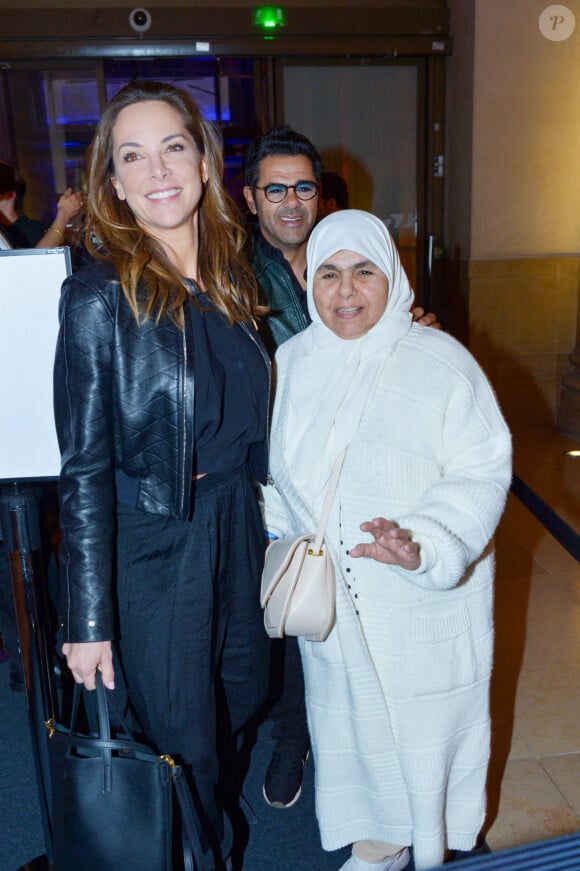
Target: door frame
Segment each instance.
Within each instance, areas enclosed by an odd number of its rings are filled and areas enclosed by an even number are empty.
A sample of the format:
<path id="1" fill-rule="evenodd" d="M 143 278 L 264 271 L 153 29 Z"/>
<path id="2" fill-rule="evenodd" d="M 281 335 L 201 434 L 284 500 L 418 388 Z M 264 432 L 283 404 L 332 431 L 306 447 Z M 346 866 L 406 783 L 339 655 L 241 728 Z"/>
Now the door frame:
<path id="1" fill-rule="evenodd" d="M 440 306 L 444 215 L 444 162 L 445 57 L 451 53 L 448 9 L 433 0 L 410 21 L 404 8 L 288 10 L 288 25 L 273 39 L 265 39 L 245 23 L 249 9 L 227 9 L 228 16 L 196 9 L 196 25 L 200 16 L 207 23 L 197 29 L 198 37 L 184 38 L 188 28 L 181 23 L 175 35 L 176 22 L 186 10 L 154 9 L 154 18 L 168 33 L 162 40 L 155 34 L 148 38 L 126 37 L 128 9 L 106 10 L 113 15 L 105 20 L 99 11 L 91 39 L 77 35 L 77 30 L 87 33 L 87 10 L 69 9 L 64 17 L 67 33 L 62 32 L 62 15 L 55 16 L 49 9 L 5 11 L 10 20 L 10 39 L 0 36 L 0 114 L 6 107 L 6 81 L 12 69 L 27 67 L 85 68 L 94 63 L 100 93 L 104 90 L 102 61 L 123 58 L 128 60 L 191 57 L 253 57 L 257 134 L 283 121 L 282 70 L 285 63 L 415 63 L 418 69 L 417 154 L 417 198 L 418 213 L 417 300 L 427 308 Z M 0 142 L 5 160 L 15 160 L 15 143 L 5 128 Z M 333 20 L 332 34 L 328 34 L 328 21 Z"/>
<path id="2" fill-rule="evenodd" d="M 414 65 L 417 71 L 416 117 L 417 123 L 416 183 L 417 209 L 416 303 L 428 311 L 441 300 L 441 262 L 443 255 L 444 197 L 444 139 L 445 73 L 444 58 L 436 56 L 377 57 L 352 53 L 348 57 L 332 55 L 314 55 L 310 54 L 272 59 L 268 67 L 270 113 L 266 127 L 285 123 L 284 112 L 284 70 L 285 66 L 318 65 L 322 66 L 355 65 L 395 66 L 399 64 Z"/>

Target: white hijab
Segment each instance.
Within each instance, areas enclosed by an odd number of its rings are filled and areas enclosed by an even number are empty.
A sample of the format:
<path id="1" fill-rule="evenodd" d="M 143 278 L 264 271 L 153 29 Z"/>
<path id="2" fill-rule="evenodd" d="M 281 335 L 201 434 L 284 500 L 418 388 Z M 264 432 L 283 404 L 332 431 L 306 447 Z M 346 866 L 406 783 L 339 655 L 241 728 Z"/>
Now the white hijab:
<path id="1" fill-rule="evenodd" d="M 383 222 L 369 213 L 358 210 L 343 210 L 329 215 L 316 226 L 307 246 L 307 299 L 312 325 L 294 340 L 289 390 L 289 413 L 284 450 L 289 464 L 292 478 L 317 518 L 335 459 L 355 436 L 366 408 L 372 398 L 381 369 L 398 342 L 410 329 L 412 322 L 410 311 L 414 296 L 392 239 Z M 388 297 L 385 310 L 378 322 L 362 337 L 350 340 L 342 339 L 323 324 L 313 299 L 313 278 L 320 265 L 342 250 L 352 251 L 367 258 L 381 269 L 388 277 Z"/>

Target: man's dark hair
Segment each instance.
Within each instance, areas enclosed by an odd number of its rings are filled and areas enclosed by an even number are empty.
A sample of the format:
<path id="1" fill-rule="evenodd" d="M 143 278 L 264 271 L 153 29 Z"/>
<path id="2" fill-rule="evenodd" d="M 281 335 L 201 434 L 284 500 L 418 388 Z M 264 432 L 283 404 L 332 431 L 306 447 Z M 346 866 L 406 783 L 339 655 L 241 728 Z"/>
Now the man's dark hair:
<path id="1" fill-rule="evenodd" d="M 7 193 L 15 191 L 16 187 L 16 176 L 14 167 L 5 162 L 0 160 L 0 193 Z"/>
<path id="2" fill-rule="evenodd" d="M 26 184 L 18 170 L 3 161 L 0 161 L 0 193 L 16 192 L 15 204 L 18 211 L 22 206 L 22 201 L 26 191 Z"/>
<path id="3" fill-rule="evenodd" d="M 349 208 L 349 200 L 348 187 L 344 178 L 338 174 L 333 172 L 323 172 L 321 179 L 321 187 L 320 196 L 324 199 L 335 199 L 338 209 L 342 210 Z"/>
<path id="4" fill-rule="evenodd" d="M 18 212 L 23 208 L 23 200 L 26 193 L 27 187 L 26 183 L 24 179 L 20 174 L 18 170 L 15 170 L 15 185 L 14 189 L 16 194 L 15 203 L 15 207 Z"/>
<path id="5" fill-rule="evenodd" d="M 243 161 L 244 181 L 252 189 L 256 187 L 259 178 L 261 161 L 267 157 L 280 155 L 291 156 L 299 155 L 304 156 L 311 161 L 315 180 L 319 182 L 323 172 L 322 160 L 317 150 L 307 137 L 295 131 L 288 125 L 273 128 L 261 136 L 256 137 L 245 149 Z"/>

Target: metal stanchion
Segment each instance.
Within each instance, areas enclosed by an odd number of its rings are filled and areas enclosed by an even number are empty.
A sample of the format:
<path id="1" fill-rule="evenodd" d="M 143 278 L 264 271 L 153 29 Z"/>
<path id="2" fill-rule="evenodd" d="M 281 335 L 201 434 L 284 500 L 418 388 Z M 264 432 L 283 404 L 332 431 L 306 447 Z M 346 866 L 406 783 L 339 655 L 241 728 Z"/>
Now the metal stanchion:
<path id="1" fill-rule="evenodd" d="M 22 866 L 22 870 L 39 871 L 52 868 L 52 849 L 50 771 L 45 720 L 57 717 L 58 704 L 54 673 L 53 642 L 50 624 L 47 585 L 42 560 L 42 544 L 40 530 L 38 499 L 32 491 L 19 483 L 14 483 L 0 495 L 0 510 L 5 544 L 9 559 L 26 697 L 39 796 L 39 801 L 47 853 Z"/>

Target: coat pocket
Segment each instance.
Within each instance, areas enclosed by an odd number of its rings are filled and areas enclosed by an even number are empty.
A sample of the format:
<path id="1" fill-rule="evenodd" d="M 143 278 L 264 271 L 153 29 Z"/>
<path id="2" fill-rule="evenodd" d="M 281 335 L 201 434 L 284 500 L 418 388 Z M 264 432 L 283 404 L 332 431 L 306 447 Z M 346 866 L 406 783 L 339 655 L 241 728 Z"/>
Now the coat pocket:
<path id="1" fill-rule="evenodd" d="M 391 679 L 387 681 L 395 695 L 400 698 L 439 694 L 456 690 L 474 684 L 477 679 L 477 665 L 469 613 L 463 606 L 443 614 L 413 616 L 410 621 L 408 642 L 404 645 L 405 654 L 392 663 Z"/>

